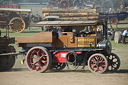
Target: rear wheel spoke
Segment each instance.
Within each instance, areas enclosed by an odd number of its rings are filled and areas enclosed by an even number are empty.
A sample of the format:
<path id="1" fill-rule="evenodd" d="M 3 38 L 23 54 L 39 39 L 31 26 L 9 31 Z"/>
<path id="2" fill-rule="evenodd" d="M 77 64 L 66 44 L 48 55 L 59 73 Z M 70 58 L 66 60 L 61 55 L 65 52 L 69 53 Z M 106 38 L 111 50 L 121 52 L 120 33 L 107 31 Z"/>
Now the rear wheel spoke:
<path id="1" fill-rule="evenodd" d="M 47 64 L 47 61 L 42 60 L 41 62 L 44 64 Z"/>
<path id="2" fill-rule="evenodd" d="M 33 56 L 30 58 L 35 59 L 37 60 L 37 57 Z"/>

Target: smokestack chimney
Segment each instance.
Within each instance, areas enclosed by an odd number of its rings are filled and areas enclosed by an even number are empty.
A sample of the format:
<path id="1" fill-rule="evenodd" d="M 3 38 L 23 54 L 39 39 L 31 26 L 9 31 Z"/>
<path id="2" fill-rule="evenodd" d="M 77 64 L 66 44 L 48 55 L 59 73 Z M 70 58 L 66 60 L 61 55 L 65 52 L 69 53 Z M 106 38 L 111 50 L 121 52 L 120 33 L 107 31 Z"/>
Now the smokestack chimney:
<path id="1" fill-rule="evenodd" d="M 103 36 L 104 40 L 107 40 L 107 20 L 104 20 L 103 25 Z"/>

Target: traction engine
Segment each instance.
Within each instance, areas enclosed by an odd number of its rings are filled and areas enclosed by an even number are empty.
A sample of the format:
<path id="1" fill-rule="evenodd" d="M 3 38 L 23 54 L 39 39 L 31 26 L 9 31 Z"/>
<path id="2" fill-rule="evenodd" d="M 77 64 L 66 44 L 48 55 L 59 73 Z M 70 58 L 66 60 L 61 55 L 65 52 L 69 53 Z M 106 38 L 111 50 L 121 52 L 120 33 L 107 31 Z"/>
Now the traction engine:
<path id="1" fill-rule="evenodd" d="M 81 65 L 83 70 L 85 66 L 88 65 L 90 71 L 94 73 L 102 73 L 106 71 L 106 70 L 111 71 L 117 71 L 120 66 L 120 60 L 118 56 L 116 54 L 112 53 L 111 52 L 112 49 L 111 42 L 107 40 L 107 21 L 103 21 L 93 20 L 91 21 L 42 21 L 38 23 L 37 22 L 37 26 L 46 26 L 63 27 L 60 29 L 66 29 L 68 26 L 68 29 L 76 30 L 76 32 L 66 31 L 62 32 L 63 33 L 61 36 L 57 36 L 59 35 L 58 31 L 46 32 L 41 32 L 32 36 L 20 37 L 17 38 L 18 46 L 23 48 L 23 50 L 26 55 L 26 58 L 25 56 L 27 66 L 31 71 L 40 72 L 44 72 L 48 70 L 60 71 L 61 70 L 65 68 L 66 65 L 69 69 L 77 70 L 76 69 Z M 103 29 L 103 36 L 102 33 L 98 32 L 96 27 L 98 26 L 101 25 Z M 83 29 L 84 27 L 89 28 L 87 29 L 91 31 L 86 32 L 88 31 L 77 32 L 78 31 L 82 28 Z"/>

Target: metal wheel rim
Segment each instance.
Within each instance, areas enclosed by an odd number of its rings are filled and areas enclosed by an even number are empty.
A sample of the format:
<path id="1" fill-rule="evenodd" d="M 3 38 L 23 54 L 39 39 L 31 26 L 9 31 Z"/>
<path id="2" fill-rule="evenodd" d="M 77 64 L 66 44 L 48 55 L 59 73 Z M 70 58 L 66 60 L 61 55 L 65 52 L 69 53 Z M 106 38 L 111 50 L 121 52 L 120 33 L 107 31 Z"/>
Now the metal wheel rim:
<path id="1" fill-rule="evenodd" d="M 8 26 L 11 28 L 13 32 L 19 33 L 23 31 L 25 28 L 25 24 L 24 20 L 20 19 L 22 18 L 16 17 L 12 19 L 10 19 L 12 20 L 8 23 L 12 25 Z"/>
<path id="2" fill-rule="evenodd" d="M 37 47 L 30 49 L 30 50 L 27 55 L 26 58 L 26 63 L 30 71 L 31 70 L 37 72 L 45 72 L 48 68 L 50 64 L 51 60 L 49 57 L 51 57 L 48 53 L 46 49 L 45 50 L 40 48 L 35 48 Z"/>
<path id="3" fill-rule="evenodd" d="M 88 66 L 91 72 L 96 73 L 102 73 L 106 71 L 108 64 L 106 57 L 104 55 L 97 53 L 98 54 L 94 54 L 89 58 L 88 62 Z"/>

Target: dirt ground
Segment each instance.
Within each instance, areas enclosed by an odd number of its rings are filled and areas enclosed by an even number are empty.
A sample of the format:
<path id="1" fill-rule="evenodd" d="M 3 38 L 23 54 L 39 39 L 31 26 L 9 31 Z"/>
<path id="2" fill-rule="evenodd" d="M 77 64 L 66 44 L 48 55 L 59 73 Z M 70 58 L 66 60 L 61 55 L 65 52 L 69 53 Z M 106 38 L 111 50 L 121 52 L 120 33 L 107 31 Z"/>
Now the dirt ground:
<path id="1" fill-rule="evenodd" d="M 79 70 L 75 71 L 71 71 L 66 68 L 63 71 L 59 72 L 50 72 L 50 71 L 43 73 L 38 73 L 32 72 L 28 70 L 25 64 L 23 65 L 20 64 L 19 56 L 18 59 L 16 61 L 15 65 L 12 69 L 12 70 L 5 72 L 0 72 L 0 85 L 128 85 L 128 45 L 123 45 L 121 44 L 117 45 L 113 43 L 113 52 L 117 54 L 120 58 L 121 62 L 121 67 L 120 65 L 119 71 L 113 73 L 109 72 L 107 72 L 103 74 L 94 74 L 89 71 L 87 65 L 85 69 L 86 70 L 80 70 L 81 67 L 79 67 Z"/>

